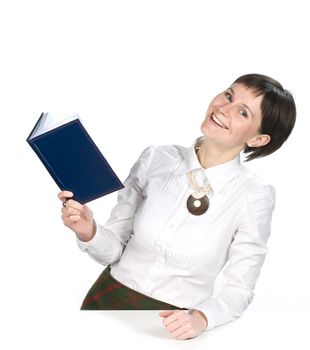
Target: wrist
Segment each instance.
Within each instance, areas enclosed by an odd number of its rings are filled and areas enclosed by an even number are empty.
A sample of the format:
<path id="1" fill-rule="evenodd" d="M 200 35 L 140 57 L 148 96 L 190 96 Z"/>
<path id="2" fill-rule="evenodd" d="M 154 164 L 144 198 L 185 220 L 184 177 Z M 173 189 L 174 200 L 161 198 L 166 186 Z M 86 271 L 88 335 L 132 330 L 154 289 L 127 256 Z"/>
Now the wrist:
<path id="1" fill-rule="evenodd" d="M 85 235 L 86 234 L 81 235 L 77 234 L 78 239 L 83 242 L 87 242 L 93 239 L 97 231 L 97 226 L 95 220 L 93 219 L 92 225 L 90 233 Z"/>
<path id="2" fill-rule="evenodd" d="M 205 330 L 208 326 L 208 320 L 206 316 L 203 312 L 199 310 L 193 309 L 192 314 L 194 314 L 202 320 L 205 324 Z"/>

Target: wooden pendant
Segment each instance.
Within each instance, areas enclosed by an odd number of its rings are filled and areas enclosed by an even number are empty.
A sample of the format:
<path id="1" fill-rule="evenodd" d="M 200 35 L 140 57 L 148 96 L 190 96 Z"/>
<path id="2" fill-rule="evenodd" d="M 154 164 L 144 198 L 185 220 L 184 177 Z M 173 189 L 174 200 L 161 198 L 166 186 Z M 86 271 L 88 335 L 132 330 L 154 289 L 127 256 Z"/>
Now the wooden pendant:
<path id="1" fill-rule="evenodd" d="M 203 197 L 199 198 L 195 198 L 194 196 L 190 195 L 187 200 L 187 207 L 190 213 L 194 215 L 201 215 L 205 213 L 208 210 L 209 206 L 209 200 L 207 196 L 205 194 Z"/>

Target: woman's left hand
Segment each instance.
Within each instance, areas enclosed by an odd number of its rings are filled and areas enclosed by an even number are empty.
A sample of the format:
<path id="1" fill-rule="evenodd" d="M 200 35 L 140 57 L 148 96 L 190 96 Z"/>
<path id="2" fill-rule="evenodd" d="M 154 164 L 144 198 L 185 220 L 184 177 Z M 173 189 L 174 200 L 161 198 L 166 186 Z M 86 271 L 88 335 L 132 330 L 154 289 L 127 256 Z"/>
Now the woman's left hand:
<path id="1" fill-rule="evenodd" d="M 207 328 L 208 323 L 207 319 L 201 311 L 195 310 L 190 313 L 180 310 L 169 310 L 160 312 L 159 315 L 164 318 L 163 323 L 168 331 L 170 332 L 173 337 L 179 340 L 183 340 L 196 337 Z"/>

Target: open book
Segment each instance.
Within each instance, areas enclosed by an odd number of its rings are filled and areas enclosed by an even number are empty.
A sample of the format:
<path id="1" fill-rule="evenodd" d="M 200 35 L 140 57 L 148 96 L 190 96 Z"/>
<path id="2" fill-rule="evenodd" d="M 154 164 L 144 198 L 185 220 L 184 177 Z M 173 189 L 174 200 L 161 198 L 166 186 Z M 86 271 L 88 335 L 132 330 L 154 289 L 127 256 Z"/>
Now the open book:
<path id="1" fill-rule="evenodd" d="M 27 139 L 27 141 L 44 165 L 58 186 L 62 190 L 68 190 L 74 193 L 74 199 L 83 204 L 117 190 L 123 188 L 124 186 L 85 129 L 78 115 L 73 116 L 59 121 L 53 119 L 49 113 L 42 113 Z"/>

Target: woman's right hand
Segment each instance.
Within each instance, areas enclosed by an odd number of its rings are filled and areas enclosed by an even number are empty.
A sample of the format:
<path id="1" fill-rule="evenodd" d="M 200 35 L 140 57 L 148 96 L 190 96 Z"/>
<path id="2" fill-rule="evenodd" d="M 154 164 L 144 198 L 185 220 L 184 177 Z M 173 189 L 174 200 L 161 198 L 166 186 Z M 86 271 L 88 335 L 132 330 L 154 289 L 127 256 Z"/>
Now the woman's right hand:
<path id="1" fill-rule="evenodd" d="M 73 193 L 69 191 L 62 191 L 58 194 L 58 198 L 65 204 L 61 210 L 62 214 L 62 218 L 64 225 L 74 231 L 80 240 L 85 242 L 91 240 L 94 236 L 96 232 L 96 225 L 93 219 L 93 214 L 91 210 L 86 206 L 88 205 L 83 205 L 76 201 L 69 198 L 73 197 Z"/>

